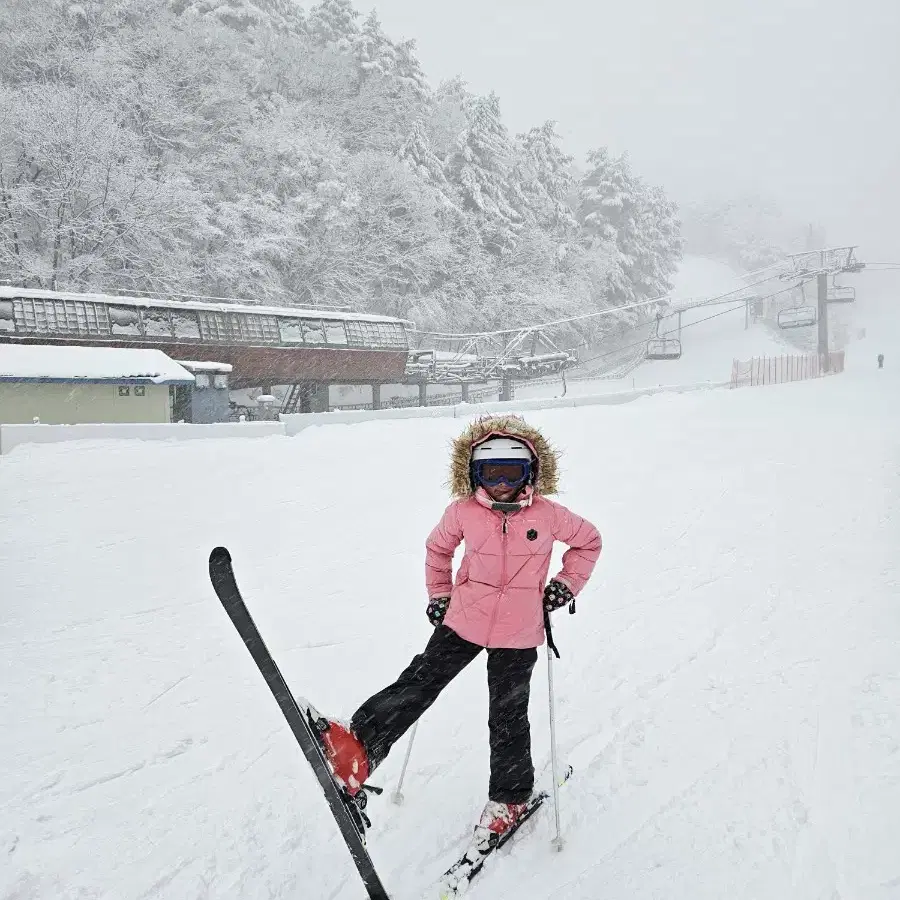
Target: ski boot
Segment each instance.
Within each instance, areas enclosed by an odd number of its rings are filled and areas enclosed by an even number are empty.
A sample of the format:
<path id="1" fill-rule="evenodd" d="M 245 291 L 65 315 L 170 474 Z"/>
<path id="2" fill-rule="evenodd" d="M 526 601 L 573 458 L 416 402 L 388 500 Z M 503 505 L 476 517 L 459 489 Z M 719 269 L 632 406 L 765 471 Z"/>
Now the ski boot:
<path id="1" fill-rule="evenodd" d="M 322 716 L 308 701 L 298 698 L 298 704 L 304 712 L 319 742 L 322 753 L 336 783 L 360 832 L 372 825 L 365 811 L 368 798 L 366 792 L 381 794 L 383 789 L 365 783 L 372 769 L 365 748 L 345 723 Z"/>
<path id="2" fill-rule="evenodd" d="M 530 806 L 528 802 L 516 804 L 511 804 L 488 800 L 473 834 L 473 843 L 483 852 L 491 850 L 499 843 L 507 833 L 515 831 L 523 817 L 529 812 Z"/>

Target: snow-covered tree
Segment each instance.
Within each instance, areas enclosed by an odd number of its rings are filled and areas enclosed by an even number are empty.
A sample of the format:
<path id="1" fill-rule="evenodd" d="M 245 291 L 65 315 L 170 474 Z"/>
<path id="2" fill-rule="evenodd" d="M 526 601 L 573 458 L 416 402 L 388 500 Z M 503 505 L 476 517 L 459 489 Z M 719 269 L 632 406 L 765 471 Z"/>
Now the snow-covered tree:
<path id="1" fill-rule="evenodd" d="M 431 148 L 427 130 L 423 120 L 419 119 L 414 123 L 413 128 L 409 136 L 400 148 L 398 155 L 423 181 L 441 189 L 445 188 L 447 182 L 443 169 L 443 164 Z"/>
<path id="2" fill-rule="evenodd" d="M 626 156 L 612 157 L 604 146 L 587 154 L 590 170 L 582 177 L 578 212 L 580 224 L 592 238 L 606 241 L 616 241 L 620 233 L 629 228 L 637 207 L 636 185 Z"/>
<path id="3" fill-rule="evenodd" d="M 591 246 L 612 250 L 612 264 L 607 275 L 608 287 L 618 303 L 631 303 L 637 298 L 635 271 L 640 253 L 638 230 L 640 208 L 639 187 L 632 174 L 626 157 L 612 157 L 605 148 L 599 148 L 588 155 L 589 170 L 581 180 L 578 214 L 580 224 Z"/>
<path id="4" fill-rule="evenodd" d="M 399 43 L 394 46 L 395 58 L 395 64 L 391 73 L 394 84 L 393 90 L 397 96 L 407 96 L 411 101 L 425 104 L 430 98 L 430 89 L 426 77 L 415 52 L 416 42 L 411 39 Z"/>
<path id="5" fill-rule="evenodd" d="M 790 220 L 773 201 L 750 194 L 728 200 L 712 197 L 692 201 L 684 205 L 682 213 L 685 240 L 692 252 L 718 257 L 740 269 L 751 271 L 766 267 L 784 259 L 787 254 L 823 246 L 824 240 L 811 248 L 806 245 L 809 232 L 808 224 Z"/>
<path id="6" fill-rule="evenodd" d="M 677 223 L 670 203 L 628 174 L 634 199 L 616 206 L 616 192 L 604 188 L 600 160 L 576 192 L 571 188 L 570 163 L 550 122 L 510 141 L 496 96 L 474 98 L 459 78 L 431 90 L 410 41 L 394 41 L 373 14 L 361 19 L 349 0 L 320 0 L 305 14 L 293 0 L 6 0 L 0 4 L 0 280 L 107 290 L 163 288 L 219 295 L 253 296 L 277 304 L 339 303 L 412 317 L 428 327 L 461 330 L 503 322 L 535 322 L 604 308 L 665 281 L 677 249 Z"/>
<path id="7" fill-rule="evenodd" d="M 145 153 L 138 135 L 118 126 L 114 110 L 106 109 L 79 89 L 61 85 L 32 86 L 16 98 L 6 97 L 6 113 L 0 121 L 0 190 L 3 196 L 0 237 L 0 270 L 8 270 L 15 279 L 53 288 L 107 282 L 111 275 L 129 285 L 151 280 L 185 254 L 185 243 L 179 238 L 200 208 L 199 199 L 185 178 L 175 174 L 163 175 Z"/>
<path id="8" fill-rule="evenodd" d="M 306 29 L 312 40 L 321 46 L 333 47 L 350 52 L 359 29 L 357 23 L 359 13 L 354 9 L 351 0 L 322 0 L 310 9 L 306 21 Z"/>
<path id="9" fill-rule="evenodd" d="M 457 140 L 466 127 L 468 119 L 468 111 L 475 99 L 461 79 L 457 77 L 441 83 L 432 98 L 426 125 L 431 146 L 437 156 L 445 160 L 454 152 Z"/>
<path id="10" fill-rule="evenodd" d="M 292 0 L 169 0 L 169 6 L 176 14 L 211 19 L 240 32 L 245 32 L 253 28 L 267 28 L 288 31 L 303 30 L 303 18 L 302 9 Z"/>
<path id="11" fill-rule="evenodd" d="M 577 213 L 589 247 L 605 259 L 605 277 L 610 298 L 617 304 L 626 304 L 661 296 L 671 289 L 669 278 L 675 270 L 682 251 L 679 223 L 675 206 L 668 201 L 661 189 L 650 187 L 634 175 L 626 157 L 612 157 L 604 147 L 588 155 L 589 170 L 582 179 Z"/>
<path id="12" fill-rule="evenodd" d="M 501 118 L 498 96 L 493 93 L 477 98 L 470 106 L 467 125 L 457 140 L 456 146 L 446 165 L 448 176 L 460 192 L 464 206 L 479 218 L 485 247 L 496 253 L 510 249 L 515 244 L 515 234 L 521 223 L 521 217 L 509 201 L 509 180 L 513 159 L 513 149 L 508 132 Z"/>
<path id="13" fill-rule="evenodd" d="M 677 206 L 667 198 L 660 187 L 650 187 L 644 191 L 641 199 L 640 222 L 640 231 L 645 240 L 640 257 L 639 275 L 643 293 L 648 297 L 661 296 L 672 290 L 671 276 L 677 271 L 678 262 L 682 259 L 683 249 Z"/>
<path id="14" fill-rule="evenodd" d="M 397 58 L 395 46 L 384 32 L 376 13 L 373 9 L 363 22 L 358 33 L 353 36 L 352 42 L 353 52 L 359 69 L 360 83 L 371 77 L 387 77 L 397 65 Z"/>
<path id="15" fill-rule="evenodd" d="M 573 159 L 561 150 L 555 128 L 555 122 L 549 121 L 538 127 L 532 128 L 528 133 L 518 135 L 516 142 L 516 160 L 512 177 L 513 188 L 519 198 L 520 207 L 523 215 L 531 219 L 543 229 L 554 232 L 559 239 L 564 239 L 573 233 L 577 226 L 568 198 L 574 182 L 571 170 Z"/>

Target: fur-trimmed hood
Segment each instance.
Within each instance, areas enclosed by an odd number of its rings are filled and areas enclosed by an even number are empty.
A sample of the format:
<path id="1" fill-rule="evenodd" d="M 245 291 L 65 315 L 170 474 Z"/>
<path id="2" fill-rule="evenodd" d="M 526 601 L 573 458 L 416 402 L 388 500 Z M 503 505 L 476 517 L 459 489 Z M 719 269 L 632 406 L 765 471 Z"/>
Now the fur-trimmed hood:
<path id="1" fill-rule="evenodd" d="M 492 436 L 503 436 L 520 439 L 529 445 L 537 460 L 537 479 L 534 487 L 535 493 L 543 495 L 555 494 L 558 490 L 558 453 L 537 429 L 527 423 L 519 415 L 508 414 L 485 416 L 475 419 L 452 444 L 450 476 L 450 488 L 454 497 L 463 498 L 474 495 L 470 479 L 470 465 L 473 446 Z"/>

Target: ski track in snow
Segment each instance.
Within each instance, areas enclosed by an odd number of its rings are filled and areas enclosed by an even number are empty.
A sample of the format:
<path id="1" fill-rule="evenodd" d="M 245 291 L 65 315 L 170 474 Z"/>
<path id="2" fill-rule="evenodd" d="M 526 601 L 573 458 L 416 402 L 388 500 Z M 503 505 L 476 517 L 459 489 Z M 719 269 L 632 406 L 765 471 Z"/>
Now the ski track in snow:
<path id="1" fill-rule="evenodd" d="M 552 817 L 544 811 L 484 869 L 468 896 L 525 900 L 881 900 L 900 899 L 900 616 L 900 465 L 897 369 L 873 372 L 870 347 L 840 377 L 781 387 L 656 396 L 624 405 L 528 414 L 564 451 L 562 501 L 598 523 L 605 551 L 574 617 L 557 614 L 558 732 L 562 759 L 575 765 L 575 777 L 561 790 L 565 851 L 550 848 Z M 424 539 L 445 505 L 446 445 L 461 425 L 450 419 L 311 428 L 295 439 L 27 446 L 0 460 L 0 569 L 3 573 L 0 706 L 0 900 L 209 900 L 215 898 L 359 900 L 362 890 L 318 788 L 274 702 L 207 583 L 207 554 L 216 543 L 229 545 L 247 603 L 289 683 L 323 709 L 343 716 L 399 671 L 427 639 L 422 567 Z M 395 900 L 419 899 L 464 846 L 487 788 L 487 703 L 483 659 L 464 672 L 422 719 L 400 808 L 389 801 L 407 745 L 404 738 L 374 778 L 387 792 L 371 805 L 370 851 Z M 544 661 L 533 683 L 531 713 L 538 778 L 550 777 Z M 362 493 L 336 471 L 335 461 L 366 458 L 382 473 Z"/>

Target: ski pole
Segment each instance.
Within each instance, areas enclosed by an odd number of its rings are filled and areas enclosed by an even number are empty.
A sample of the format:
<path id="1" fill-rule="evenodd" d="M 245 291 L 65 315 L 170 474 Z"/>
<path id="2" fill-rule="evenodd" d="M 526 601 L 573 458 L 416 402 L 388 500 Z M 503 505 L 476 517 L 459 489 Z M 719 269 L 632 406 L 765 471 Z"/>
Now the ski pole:
<path id="1" fill-rule="evenodd" d="M 393 803 L 397 805 L 401 805 L 405 799 L 402 793 L 402 786 L 410 759 L 412 749 L 418 725 L 418 720 L 413 727 L 405 756 L 397 786 L 391 797 Z"/>
<path id="2" fill-rule="evenodd" d="M 548 683 L 549 716 L 551 749 L 551 767 L 553 800 L 555 819 L 556 836 L 551 843 L 558 852 L 564 848 L 561 832 L 559 801 L 559 775 L 556 734 L 554 682 L 553 677 L 553 655 L 560 656 L 553 639 L 549 613 L 545 610 L 544 619 L 547 641 Z"/>

